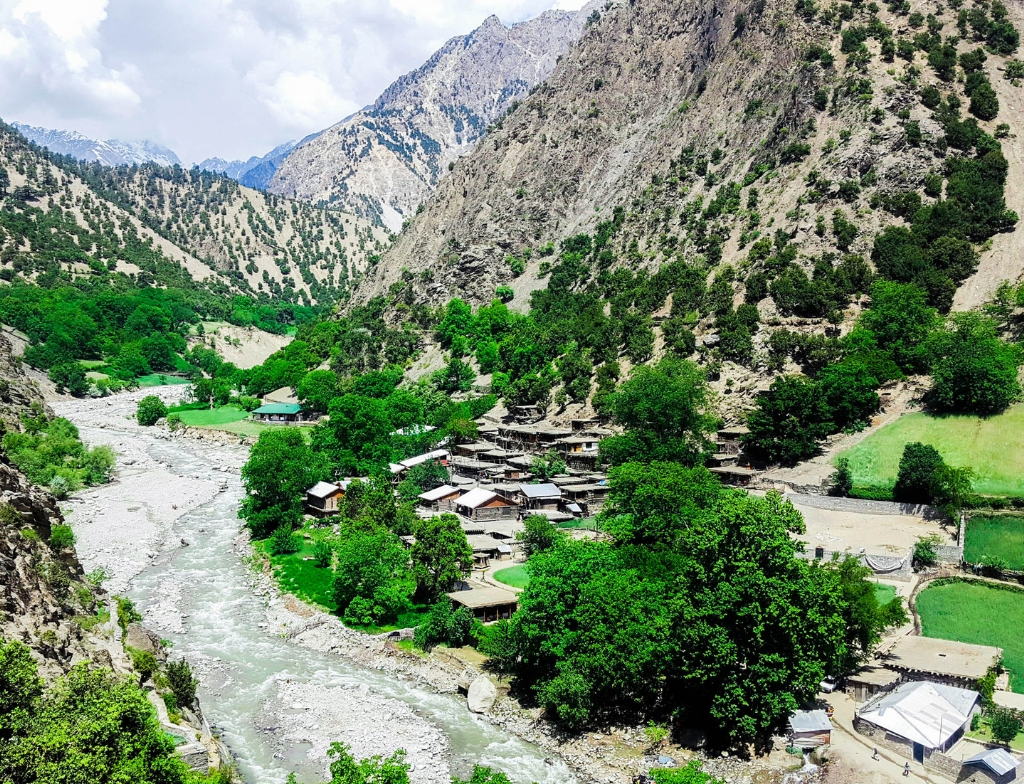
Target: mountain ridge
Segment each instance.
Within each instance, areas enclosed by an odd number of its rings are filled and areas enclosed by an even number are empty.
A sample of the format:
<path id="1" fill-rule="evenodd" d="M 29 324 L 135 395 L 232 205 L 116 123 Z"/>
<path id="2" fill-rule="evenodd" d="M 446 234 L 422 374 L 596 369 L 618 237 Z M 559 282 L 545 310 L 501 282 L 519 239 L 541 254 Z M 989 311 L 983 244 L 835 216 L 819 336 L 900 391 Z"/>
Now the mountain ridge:
<path id="1" fill-rule="evenodd" d="M 102 141 L 93 139 L 77 131 L 47 129 L 15 122 L 11 125 L 30 140 L 56 154 L 67 155 L 82 160 L 101 163 L 108 166 L 137 165 L 150 162 L 165 166 L 182 165 L 176 153 L 165 147 L 147 140 L 139 142 L 127 142 L 114 139 Z"/>

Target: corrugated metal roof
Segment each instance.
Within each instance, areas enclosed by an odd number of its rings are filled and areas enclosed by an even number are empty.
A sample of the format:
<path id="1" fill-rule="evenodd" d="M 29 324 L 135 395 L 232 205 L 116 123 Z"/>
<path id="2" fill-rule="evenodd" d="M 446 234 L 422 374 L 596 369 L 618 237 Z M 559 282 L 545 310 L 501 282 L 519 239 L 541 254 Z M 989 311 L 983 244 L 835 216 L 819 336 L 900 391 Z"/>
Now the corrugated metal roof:
<path id="1" fill-rule="evenodd" d="M 467 508 L 474 509 L 498 497 L 498 494 L 478 487 L 471 490 L 456 501 L 458 506 Z"/>
<path id="2" fill-rule="evenodd" d="M 274 415 L 294 415 L 300 413 L 301 407 L 298 403 L 270 403 L 262 406 L 251 412 L 255 414 Z"/>
<path id="3" fill-rule="evenodd" d="M 552 498 L 557 499 L 561 497 L 561 491 L 556 485 L 549 483 L 542 483 L 540 484 L 522 484 L 518 486 L 520 490 L 528 499 Z"/>
<path id="4" fill-rule="evenodd" d="M 307 494 L 318 498 L 325 498 L 337 492 L 340 492 L 343 488 L 337 484 L 321 481 L 306 491 Z"/>
<path id="5" fill-rule="evenodd" d="M 424 492 L 417 497 L 426 501 L 431 501 L 438 500 L 454 493 L 461 492 L 458 488 L 446 484 L 434 489 Z"/>
<path id="6" fill-rule="evenodd" d="M 832 726 L 825 710 L 810 710 L 808 711 L 795 711 L 789 718 L 789 726 L 796 732 L 826 732 L 831 731 Z"/>
<path id="7" fill-rule="evenodd" d="M 965 760 L 964 764 L 984 765 L 995 773 L 1000 776 L 1004 775 L 1009 772 L 1016 769 L 1019 763 L 1017 759 L 1004 749 L 1000 748 L 985 750 Z"/>
<path id="8" fill-rule="evenodd" d="M 902 737 L 929 748 L 940 748 L 968 721 L 972 710 L 979 697 L 977 692 L 926 681 L 905 683 L 876 702 L 870 704 L 859 714 L 861 718 Z"/>

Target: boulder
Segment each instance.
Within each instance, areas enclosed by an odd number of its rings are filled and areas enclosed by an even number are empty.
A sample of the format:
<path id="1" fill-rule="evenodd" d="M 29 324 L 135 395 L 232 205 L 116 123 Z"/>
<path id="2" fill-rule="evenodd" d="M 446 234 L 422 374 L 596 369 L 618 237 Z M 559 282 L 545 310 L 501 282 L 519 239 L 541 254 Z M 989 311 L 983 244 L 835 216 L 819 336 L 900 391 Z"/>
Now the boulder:
<path id="1" fill-rule="evenodd" d="M 468 691 L 468 706 L 470 711 L 476 713 L 486 713 L 493 705 L 497 698 L 497 689 L 491 680 L 486 676 L 480 674 L 471 684 Z"/>
<path id="2" fill-rule="evenodd" d="M 181 758 L 189 768 L 202 774 L 207 775 L 209 771 L 209 757 L 207 749 L 202 743 L 196 742 L 192 742 L 175 747 L 175 754 Z"/>
<path id="3" fill-rule="evenodd" d="M 163 654 L 160 638 L 155 634 L 137 623 L 133 623 L 128 626 L 126 638 L 124 644 L 128 647 L 141 651 L 151 653 L 158 657 Z"/>

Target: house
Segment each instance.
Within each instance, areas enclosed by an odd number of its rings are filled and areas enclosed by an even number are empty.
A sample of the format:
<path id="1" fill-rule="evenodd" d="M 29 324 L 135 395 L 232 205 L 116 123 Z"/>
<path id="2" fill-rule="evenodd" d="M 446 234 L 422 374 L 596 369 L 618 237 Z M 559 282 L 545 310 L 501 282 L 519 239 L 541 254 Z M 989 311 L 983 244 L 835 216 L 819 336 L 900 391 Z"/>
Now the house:
<path id="1" fill-rule="evenodd" d="M 299 402 L 297 397 L 292 388 L 287 386 L 275 390 L 266 394 L 261 400 L 262 403 L 267 404 L 281 403 L 286 404 L 296 404 Z"/>
<path id="2" fill-rule="evenodd" d="M 518 606 L 518 600 L 516 594 L 496 587 L 474 587 L 468 590 L 458 591 L 447 594 L 452 601 L 469 609 L 475 617 L 485 623 L 511 618 Z"/>
<path id="3" fill-rule="evenodd" d="M 749 485 L 750 482 L 759 472 L 748 467 L 736 465 L 723 466 L 711 467 L 709 471 L 718 475 L 720 481 L 724 484 L 741 487 Z"/>
<path id="4" fill-rule="evenodd" d="M 737 455 L 742 451 L 742 438 L 750 432 L 746 426 L 735 426 L 720 429 L 717 434 L 718 453 Z"/>
<path id="5" fill-rule="evenodd" d="M 439 462 L 442 466 L 446 466 L 450 455 L 447 449 L 438 449 L 430 452 L 412 457 L 394 464 L 390 464 L 391 471 L 396 476 L 400 475 L 412 467 L 433 461 Z"/>
<path id="6" fill-rule="evenodd" d="M 251 420 L 268 424 L 293 424 L 301 422 L 306 419 L 301 410 L 301 406 L 297 403 L 267 403 L 251 412 Z"/>
<path id="7" fill-rule="evenodd" d="M 556 485 L 548 483 L 519 485 L 519 492 L 524 500 L 524 504 L 529 510 L 542 509 L 557 509 L 562 499 L 562 492 Z"/>
<path id="8" fill-rule="evenodd" d="M 315 516 L 325 516 L 336 514 L 350 482 L 346 480 L 341 482 L 328 482 L 322 481 L 307 490 L 305 496 L 305 508 L 308 513 Z"/>
<path id="9" fill-rule="evenodd" d="M 431 509 L 435 511 L 452 511 L 454 507 L 454 501 L 464 494 L 464 490 L 446 484 L 423 493 L 418 496 L 420 506 Z"/>
<path id="10" fill-rule="evenodd" d="M 870 737 L 878 744 L 925 765 L 930 756 L 948 751 L 962 736 L 974 713 L 980 709 L 980 695 L 975 691 L 928 681 L 905 682 L 890 693 L 878 696 L 855 713 L 854 726 L 859 733 Z M 932 767 L 939 767 L 939 760 L 934 760 Z"/>
<path id="11" fill-rule="evenodd" d="M 887 668 L 898 672 L 907 680 L 927 680 L 963 688 L 975 688 L 977 684 L 1002 657 L 1002 649 L 994 647 L 977 645 L 920 636 L 906 636 L 899 639 L 888 654 L 884 663 Z"/>
<path id="12" fill-rule="evenodd" d="M 608 485 L 590 483 L 565 486 L 563 491 L 567 502 L 576 504 L 588 515 L 596 513 L 603 507 L 610 489 Z"/>
<path id="13" fill-rule="evenodd" d="M 511 555 L 511 547 L 505 543 L 489 535 L 471 534 L 466 537 L 467 541 L 473 552 L 474 567 L 486 567 L 493 560 Z"/>
<path id="14" fill-rule="evenodd" d="M 488 476 L 488 472 L 495 467 L 493 464 L 484 461 L 471 458 L 459 457 L 454 457 L 449 460 L 449 466 L 460 475 L 474 479 L 481 479 Z"/>
<path id="15" fill-rule="evenodd" d="M 865 702 L 877 694 L 887 692 L 894 688 L 900 680 L 900 674 L 893 670 L 877 666 L 867 665 L 845 679 L 846 684 L 845 691 L 853 696 L 856 702 Z"/>
<path id="16" fill-rule="evenodd" d="M 1017 772 L 1020 765 L 1020 761 L 1003 748 L 989 748 L 963 760 L 963 770 L 961 776 L 966 773 L 976 771 L 983 773 L 982 781 L 993 781 L 1000 784 L 1017 780 Z M 974 781 L 976 777 L 960 777 L 957 781 Z"/>
<path id="17" fill-rule="evenodd" d="M 788 736 L 792 747 L 803 749 L 812 749 L 831 744 L 831 735 L 832 725 L 825 710 L 799 710 L 790 715 L 788 723 Z"/>
<path id="18" fill-rule="evenodd" d="M 600 439 L 595 436 L 569 436 L 557 440 L 556 447 L 559 453 L 566 462 L 567 466 L 582 470 L 592 470 L 597 467 L 599 459 L 599 447 Z"/>
<path id="19" fill-rule="evenodd" d="M 519 507 L 512 501 L 492 491 L 477 487 L 473 489 L 458 499 L 454 501 L 455 510 L 460 514 L 475 521 L 502 519 L 514 519 L 518 517 Z"/>
<path id="20" fill-rule="evenodd" d="M 474 458 L 479 454 L 493 450 L 497 448 L 497 444 L 485 441 L 478 441 L 478 442 L 459 444 L 455 446 L 455 454 L 461 457 Z"/>

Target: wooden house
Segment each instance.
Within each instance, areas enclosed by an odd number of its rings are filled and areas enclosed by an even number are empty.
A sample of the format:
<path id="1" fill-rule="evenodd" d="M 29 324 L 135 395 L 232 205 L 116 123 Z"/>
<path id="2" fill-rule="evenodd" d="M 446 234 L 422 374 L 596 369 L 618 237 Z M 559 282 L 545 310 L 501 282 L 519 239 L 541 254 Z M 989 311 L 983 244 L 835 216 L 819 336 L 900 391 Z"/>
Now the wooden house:
<path id="1" fill-rule="evenodd" d="M 526 508 L 531 510 L 548 509 L 557 509 L 562 500 L 562 492 L 556 485 L 548 483 L 540 484 L 523 484 L 519 486 L 519 493 Z"/>
<path id="2" fill-rule="evenodd" d="M 514 519 L 518 517 L 519 506 L 511 500 L 495 492 L 478 487 L 471 490 L 467 493 L 453 502 L 456 512 L 474 521 L 480 521 L 500 519 Z"/>
<path id="3" fill-rule="evenodd" d="M 464 494 L 464 490 L 446 484 L 420 494 L 418 497 L 419 505 L 423 507 L 442 512 L 453 511 L 454 507 L 454 502 Z"/>
<path id="4" fill-rule="evenodd" d="M 339 482 L 327 482 L 321 481 L 306 491 L 304 505 L 307 513 L 319 517 L 337 514 L 339 506 L 345 495 L 349 482 L 345 481 Z"/>
<path id="5" fill-rule="evenodd" d="M 517 609 L 518 603 L 517 595 L 510 591 L 494 587 L 481 587 L 463 591 L 457 591 L 447 594 L 452 601 L 459 605 L 466 607 L 473 613 L 474 617 L 485 623 L 506 619 L 510 619 Z"/>

